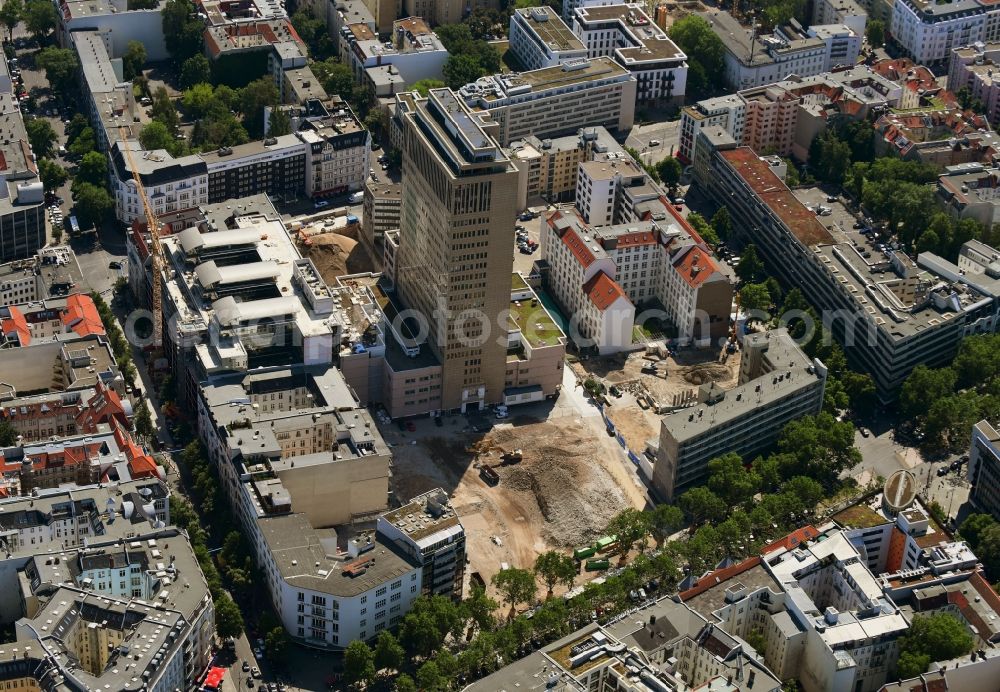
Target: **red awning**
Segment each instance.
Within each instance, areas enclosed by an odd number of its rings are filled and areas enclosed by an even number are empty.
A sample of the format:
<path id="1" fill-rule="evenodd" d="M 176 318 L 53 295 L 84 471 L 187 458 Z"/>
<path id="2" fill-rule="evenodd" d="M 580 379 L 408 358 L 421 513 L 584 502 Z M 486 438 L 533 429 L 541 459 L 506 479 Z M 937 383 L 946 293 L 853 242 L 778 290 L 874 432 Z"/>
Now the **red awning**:
<path id="1" fill-rule="evenodd" d="M 204 687 L 210 689 L 219 689 L 226 673 L 226 669 L 221 667 L 211 667 L 208 671 L 204 684 Z"/>

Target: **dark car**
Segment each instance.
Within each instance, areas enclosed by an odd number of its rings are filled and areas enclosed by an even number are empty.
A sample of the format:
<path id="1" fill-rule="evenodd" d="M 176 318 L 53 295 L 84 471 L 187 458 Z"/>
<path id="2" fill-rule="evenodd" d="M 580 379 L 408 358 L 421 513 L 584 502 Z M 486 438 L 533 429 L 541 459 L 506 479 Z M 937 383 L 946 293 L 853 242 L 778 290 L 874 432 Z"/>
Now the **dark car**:
<path id="1" fill-rule="evenodd" d="M 938 467 L 937 474 L 939 476 L 945 476 L 949 472 L 950 468 L 946 465 L 939 468 Z"/>

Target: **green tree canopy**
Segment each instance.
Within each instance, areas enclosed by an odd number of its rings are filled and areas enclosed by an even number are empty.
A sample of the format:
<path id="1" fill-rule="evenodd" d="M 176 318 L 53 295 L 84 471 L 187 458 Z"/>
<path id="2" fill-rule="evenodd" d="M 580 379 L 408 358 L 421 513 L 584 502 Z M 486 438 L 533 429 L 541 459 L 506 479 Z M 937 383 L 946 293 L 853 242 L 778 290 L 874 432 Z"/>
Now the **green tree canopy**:
<path id="1" fill-rule="evenodd" d="M 357 687 L 363 684 L 370 684 L 375 678 L 374 654 L 370 647 L 363 641 L 355 640 L 350 642 L 344 653 L 344 677 L 349 684 Z"/>
<path id="2" fill-rule="evenodd" d="M 54 161 L 48 158 L 40 158 L 38 161 L 39 177 L 47 191 L 53 191 L 68 180 L 68 174 L 65 169 Z"/>
<path id="3" fill-rule="evenodd" d="M 687 491 L 678 498 L 677 504 L 684 513 L 691 518 L 692 524 L 699 524 L 706 521 L 710 522 L 721 521 L 727 512 L 727 507 L 724 501 L 706 487 L 696 487 Z"/>
<path id="4" fill-rule="evenodd" d="M 167 0 L 161 12 L 163 33 L 167 49 L 176 65 L 182 65 L 190 58 L 202 52 L 204 24 L 197 16 L 197 10 L 191 0 Z"/>
<path id="5" fill-rule="evenodd" d="M 70 90 L 75 85 L 79 63 L 74 51 L 50 46 L 43 49 L 36 55 L 36 64 L 45 71 L 46 79 L 55 90 L 64 93 Z M 50 7 L 51 4 L 40 0 L 34 0 Z"/>
<path id="6" fill-rule="evenodd" d="M 67 148 L 72 155 L 82 158 L 86 154 L 97 150 L 96 137 L 93 129 L 88 125 L 80 131 L 79 135 L 69 141 Z"/>
<path id="7" fill-rule="evenodd" d="M 469 83 L 475 81 L 487 73 L 472 55 L 455 54 L 450 56 L 445 63 L 443 73 L 447 86 L 456 90 Z"/>
<path id="8" fill-rule="evenodd" d="M 198 53 L 185 60 L 182 65 L 179 81 L 182 89 L 188 89 L 198 84 L 207 83 L 211 81 L 210 65 L 207 58 L 203 54 Z"/>
<path id="9" fill-rule="evenodd" d="M 900 679 L 908 679 L 927 671 L 931 661 L 948 660 L 967 654 L 973 647 L 973 638 L 967 627 L 952 614 L 943 612 L 927 616 L 921 615 L 915 616 L 906 634 L 899 641 L 899 658 L 897 671 Z"/>
<path id="10" fill-rule="evenodd" d="M 249 134 L 254 137 L 262 137 L 264 125 L 264 108 L 270 106 L 276 106 L 279 101 L 279 95 L 273 80 L 268 77 L 262 77 L 251 82 L 240 91 L 240 110 L 243 115 L 243 124 Z"/>
<path id="11" fill-rule="evenodd" d="M 8 41 L 13 41 L 13 31 L 22 20 L 24 8 L 23 0 L 6 0 L 0 7 L 0 21 L 6 28 L 8 32 Z"/>
<path id="12" fill-rule="evenodd" d="M 724 77 L 724 55 L 725 49 L 722 42 L 714 32 L 707 20 L 697 14 L 691 14 L 673 23 L 668 32 L 669 36 L 688 57 L 689 69 L 688 84 L 693 92 L 703 92 L 713 87 L 722 86 Z"/>
<path id="13" fill-rule="evenodd" d="M 288 114 L 285 110 L 279 108 L 275 108 L 271 110 L 268 121 L 268 130 L 267 135 L 271 137 L 276 137 L 289 134 L 291 133 L 291 121 Z"/>
<path id="14" fill-rule="evenodd" d="M 500 593 L 504 603 L 509 605 L 512 613 L 517 603 L 527 603 L 534 599 L 537 592 L 537 587 L 534 576 L 531 572 L 518 568 L 510 568 L 501 570 L 494 575 L 491 581 L 493 585 Z"/>
<path id="15" fill-rule="evenodd" d="M 885 25 L 883 21 L 875 19 L 870 19 L 867 23 L 865 29 L 866 38 L 870 46 L 874 48 L 878 48 L 883 46 L 885 42 Z"/>
<path id="16" fill-rule="evenodd" d="M 244 626 L 241 612 L 233 600 L 225 592 L 214 598 L 214 606 L 216 625 L 216 630 L 220 637 L 238 637 L 243 631 Z"/>
<path id="17" fill-rule="evenodd" d="M 744 249 L 741 255 L 739 264 L 736 269 L 736 273 L 740 280 L 746 282 L 752 282 L 762 280 L 765 276 L 764 265 L 754 244 L 748 244 Z M 803 300 L 803 309 L 808 309 L 809 305 Z"/>
<path id="18" fill-rule="evenodd" d="M 712 217 L 711 223 L 717 235 L 722 241 L 726 241 L 729 237 L 732 231 L 732 226 L 731 217 L 726 206 L 721 206 Z"/>
<path id="19" fill-rule="evenodd" d="M 767 284 L 765 283 L 758 283 L 754 284 L 744 284 L 739 292 L 739 299 L 740 305 L 745 311 L 750 312 L 765 313 L 769 311 L 772 303 Z"/>
<path id="20" fill-rule="evenodd" d="M 26 27 L 36 40 L 40 41 L 56 28 L 57 16 L 54 4 L 45 0 L 28 0 L 25 5 L 23 17 Z"/>
<path id="21" fill-rule="evenodd" d="M 681 528 L 685 522 L 682 510 L 676 506 L 668 504 L 659 504 L 651 512 L 649 518 L 649 526 L 650 532 L 658 547 L 662 547 L 667 538 Z"/>
<path id="22" fill-rule="evenodd" d="M 707 484 L 708 488 L 729 505 L 735 507 L 748 502 L 760 489 L 762 481 L 753 469 L 746 468 L 740 455 L 731 452 L 711 460 L 708 465 L 709 478 Z"/>
<path id="23" fill-rule="evenodd" d="M 396 671 L 402 668 L 406 656 L 406 652 L 396 639 L 392 633 L 387 631 L 382 631 L 378 637 L 374 651 L 373 662 L 376 670 L 381 670 Z"/>
<path id="24" fill-rule="evenodd" d="M 18 435 L 19 434 L 17 430 L 9 421 L 4 420 L 0 422 L 0 447 L 4 448 L 13 446 L 16 444 Z"/>
<path id="25" fill-rule="evenodd" d="M 661 182 L 672 189 L 676 188 L 680 180 L 683 170 L 679 161 L 674 156 L 668 156 L 659 162 L 656 166 L 656 172 Z"/>
<path id="26" fill-rule="evenodd" d="M 30 119 L 24 122 L 29 142 L 36 157 L 47 157 L 51 158 L 53 154 L 53 146 L 57 139 L 57 135 L 48 120 L 41 118 Z"/>
<path id="27" fill-rule="evenodd" d="M 551 550 L 539 555 L 536 559 L 534 566 L 534 573 L 541 578 L 547 589 L 549 595 L 551 595 L 556 584 L 563 583 L 571 587 L 575 578 L 577 570 L 574 560 L 570 556 Z"/>
<path id="28" fill-rule="evenodd" d="M 353 74 L 348 66 L 332 58 L 324 61 L 316 62 L 311 66 L 314 73 L 321 82 L 328 93 L 338 95 L 347 100 L 350 96 L 355 85 Z"/>
<path id="29" fill-rule="evenodd" d="M 957 378 L 955 370 L 951 368 L 940 368 L 936 369 L 920 364 L 912 371 L 905 381 L 901 389 L 898 405 L 900 413 L 911 418 L 926 415 L 932 403 L 937 400 L 949 396 L 954 392 Z"/>
<path id="30" fill-rule="evenodd" d="M 101 186 L 107 182 L 108 174 L 108 166 L 107 157 L 95 151 L 89 152 L 83 156 L 77 170 L 74 182 L 86 182 Z"/>
<path id="31" fill-rule="evenodd" d="M 97 224 L 114 205 L 113 201 L 106 189 L 89 183 L 74 184 L 72 192 L 75 204 L 75 209 L 84 224 L 88 223 Z"/>
<path id="32" fill-rule="evenodd" d="M 122 58 L 124 78 L 129 81 L 142 74 L 142 69 L 146 62 L 147 56 L 145 45 L 139 41 L 132 40 L 128 42 L 126 51 Z"/>

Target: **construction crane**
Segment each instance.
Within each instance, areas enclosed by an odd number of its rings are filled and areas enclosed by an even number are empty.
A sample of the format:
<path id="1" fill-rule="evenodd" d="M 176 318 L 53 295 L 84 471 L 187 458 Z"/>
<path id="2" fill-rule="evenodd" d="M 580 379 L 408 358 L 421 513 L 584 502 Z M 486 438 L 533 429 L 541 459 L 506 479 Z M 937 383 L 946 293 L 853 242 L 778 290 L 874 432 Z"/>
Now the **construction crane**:
<path id="1" fill-rule="evenodd" d="M 119 129 L 119 142 L 132 174 L 136 190 L 144 210 L 148 230 L 151 238 L 152 274 L 153 333 L 154 337 L 153 345 L 158 350 L 162 345 L 162 279 L 163 253 L 160 241 L 159 228 L 159 222 L 150 204 L 132 155 L 131 149 L 128 143 L 128 130 L 123 124 Z"/>

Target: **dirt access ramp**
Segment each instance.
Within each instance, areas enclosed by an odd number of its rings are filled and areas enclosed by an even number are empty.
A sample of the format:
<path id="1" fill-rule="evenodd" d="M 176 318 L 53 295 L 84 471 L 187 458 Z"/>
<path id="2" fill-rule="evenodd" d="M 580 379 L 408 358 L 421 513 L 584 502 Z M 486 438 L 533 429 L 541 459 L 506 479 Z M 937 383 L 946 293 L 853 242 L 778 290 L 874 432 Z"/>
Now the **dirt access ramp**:
<path id="1" fill-rule="evenodd" d="M 365 248 L 356 238 L 356 228 L 346 232 L 330 232 L 308 235 L 310 245 L 298 244 L 302 255 L 312 260 L 323 279 L 329 284 L 335 283 L 335 278 L 348 274 L 365 273 L 379 270 Z"/>

